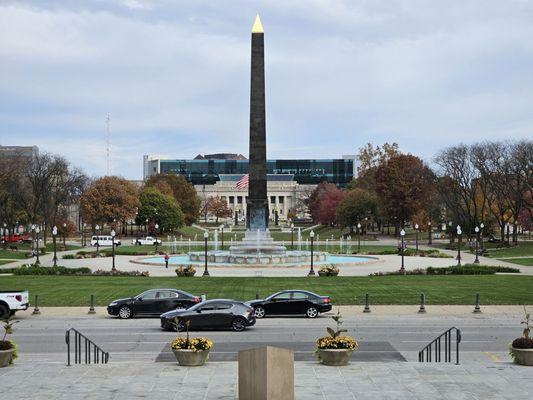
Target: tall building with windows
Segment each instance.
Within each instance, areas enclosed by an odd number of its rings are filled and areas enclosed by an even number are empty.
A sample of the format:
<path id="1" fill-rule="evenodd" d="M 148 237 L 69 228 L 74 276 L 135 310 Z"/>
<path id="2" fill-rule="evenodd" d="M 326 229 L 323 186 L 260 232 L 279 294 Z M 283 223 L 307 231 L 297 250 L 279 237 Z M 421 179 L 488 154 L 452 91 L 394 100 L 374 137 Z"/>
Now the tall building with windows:
<path id="1" fill-rule="evenodd" d="M 286 220 L 290 214 L 304 217 L 306 213 L 305 204 L 307 199 L 318 184 L 325 181 L 344 188 L 354 177 L 354 159 L 344 155 L 343 159 L 283 159 L 267 160 L 267 187 L 270 219 L 275 219 L 276 214 L 282 220 Z M 248 160 L 240 154 L 231 154 L 221 153 L 209 155 L 199 155 L 192 159 L 173 159 L 161 156 L 145 155 L 143 159 L 143 178 L 146 179 L 153 175 L 160 173 L 175 173 L 183 176 L 194 185 L 199 195 L 204 201 L 210 197 L 219 196 L 226 200 L 230 208 L 240 218 L 244 218 L 246 214 L 246 198 L 248 194 L 248 188 L 238 190 L 237 183 L 248 171 Z"/>

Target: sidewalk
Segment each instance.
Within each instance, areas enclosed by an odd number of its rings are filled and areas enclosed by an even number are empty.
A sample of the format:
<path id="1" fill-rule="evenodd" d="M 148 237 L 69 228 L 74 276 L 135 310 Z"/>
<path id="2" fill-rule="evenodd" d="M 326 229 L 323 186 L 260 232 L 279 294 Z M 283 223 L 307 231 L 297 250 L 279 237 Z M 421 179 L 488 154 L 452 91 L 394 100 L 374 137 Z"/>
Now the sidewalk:
<path id="1" fill-rule="evenodd" d="M 532 369 L 508 363 L 501 363 L 456 365 L 409 363 L 353 363 L 345 367 L 327 367 L 314 362 L 296 362 L 295 367 L 295 398 L 299 400 L 311 400 L 324 399 L 328 400 L 425 399 L 481 400 L 498 399 L 529 399 L 533 393 Z M 151 398 L 160 400 L 173 399 L 237 399 L 238 390 L 237 371 L 237 362 L 214 363 L 209 361 L 204 367 L 181 367 L 174 363 L 112 363 L 105 365 L 84 365 L 67 367 L 63 364 L 41 363 L 18 363 L 13 366 L 0 369 L 3 393 L 9 393 L 10 398 L 37 400 L 65 399 L 72 400 L 85 399 L 112 400 Z"/>

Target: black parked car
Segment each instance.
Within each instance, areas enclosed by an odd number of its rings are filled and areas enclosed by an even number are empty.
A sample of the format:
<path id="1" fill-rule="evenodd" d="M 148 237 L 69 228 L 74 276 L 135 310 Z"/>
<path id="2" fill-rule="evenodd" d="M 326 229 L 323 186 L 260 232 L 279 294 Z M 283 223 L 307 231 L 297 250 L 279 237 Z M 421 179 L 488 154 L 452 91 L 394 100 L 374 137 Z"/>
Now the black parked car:
<path id="1" fill-rule="evenodd" d="M 256 321 L 253 308 L 241 302 L 233 300 L 217 299 L 202 302 L 186 310 L 178 310 L 170 311 L 160 316 L 161 323 L 161 327 L 166 330 L 184 331 L 185 327 L 186 321 L 190 321 L 189 329 L 211 329 L 230 328 L 235 331 L 244 331 L 246 327 L 254 325 Z"/>
<path id="2" fill-rule="evenodd" d="M 201 298 L 181 290 L 173 289 L 151 289 L 140 294 L 134 297 L 115 300 L 108 305 L 107 310 L 110 315 L 118 316 L 123 319 L 130 318 L 134 316 L 159 316 L 165 312 L 179 308 L 185 309 L 201 302 Z"/>
<path id="3" fill-rule="evenodd" d="M 332 307 L 329 296 L 323 296 L 304 290 L 287 290 L 273 294 L 265 299 L 248 301 L 246 303 L 254 308 L 256 318 L 261 318 L 272 315 L 305 315 L 310 318 L 315 318 L 321 313 L 331 311 Z"/>

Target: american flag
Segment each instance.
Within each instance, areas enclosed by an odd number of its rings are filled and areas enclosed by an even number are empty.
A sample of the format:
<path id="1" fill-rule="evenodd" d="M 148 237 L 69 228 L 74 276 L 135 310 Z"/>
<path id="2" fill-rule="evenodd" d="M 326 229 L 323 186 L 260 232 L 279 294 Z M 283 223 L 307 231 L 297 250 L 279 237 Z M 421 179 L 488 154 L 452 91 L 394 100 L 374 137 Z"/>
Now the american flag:
<path id="1" fill-rule="evenodd" d="M 249 174 L 244 174 L 241 179 L 237 182 L 236 186 L 237 190 L 241 190 L 247 187 L 248 187 L 249 181 Z"/>

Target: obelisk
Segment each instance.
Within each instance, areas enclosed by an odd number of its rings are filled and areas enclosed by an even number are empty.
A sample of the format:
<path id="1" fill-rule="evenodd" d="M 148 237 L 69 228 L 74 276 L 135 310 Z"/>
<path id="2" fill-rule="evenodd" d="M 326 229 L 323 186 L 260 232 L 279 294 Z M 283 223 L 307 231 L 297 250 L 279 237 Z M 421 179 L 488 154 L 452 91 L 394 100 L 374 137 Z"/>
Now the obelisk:
<path id="1" fill-rule="evenodd" d="M 247 228 L 252 231 L 265 231 L 268 227 L 268 217 L 269 211 L 267 197 L 267 174 L 266 151 L 265 86 L 264 57 L 264 30 L 259 15 L 257 15 L 252 29 L 251 42 L 251 81 L 250 104 L 250 126 L 249 149 L 249 182 L 247 206 Z"/>

